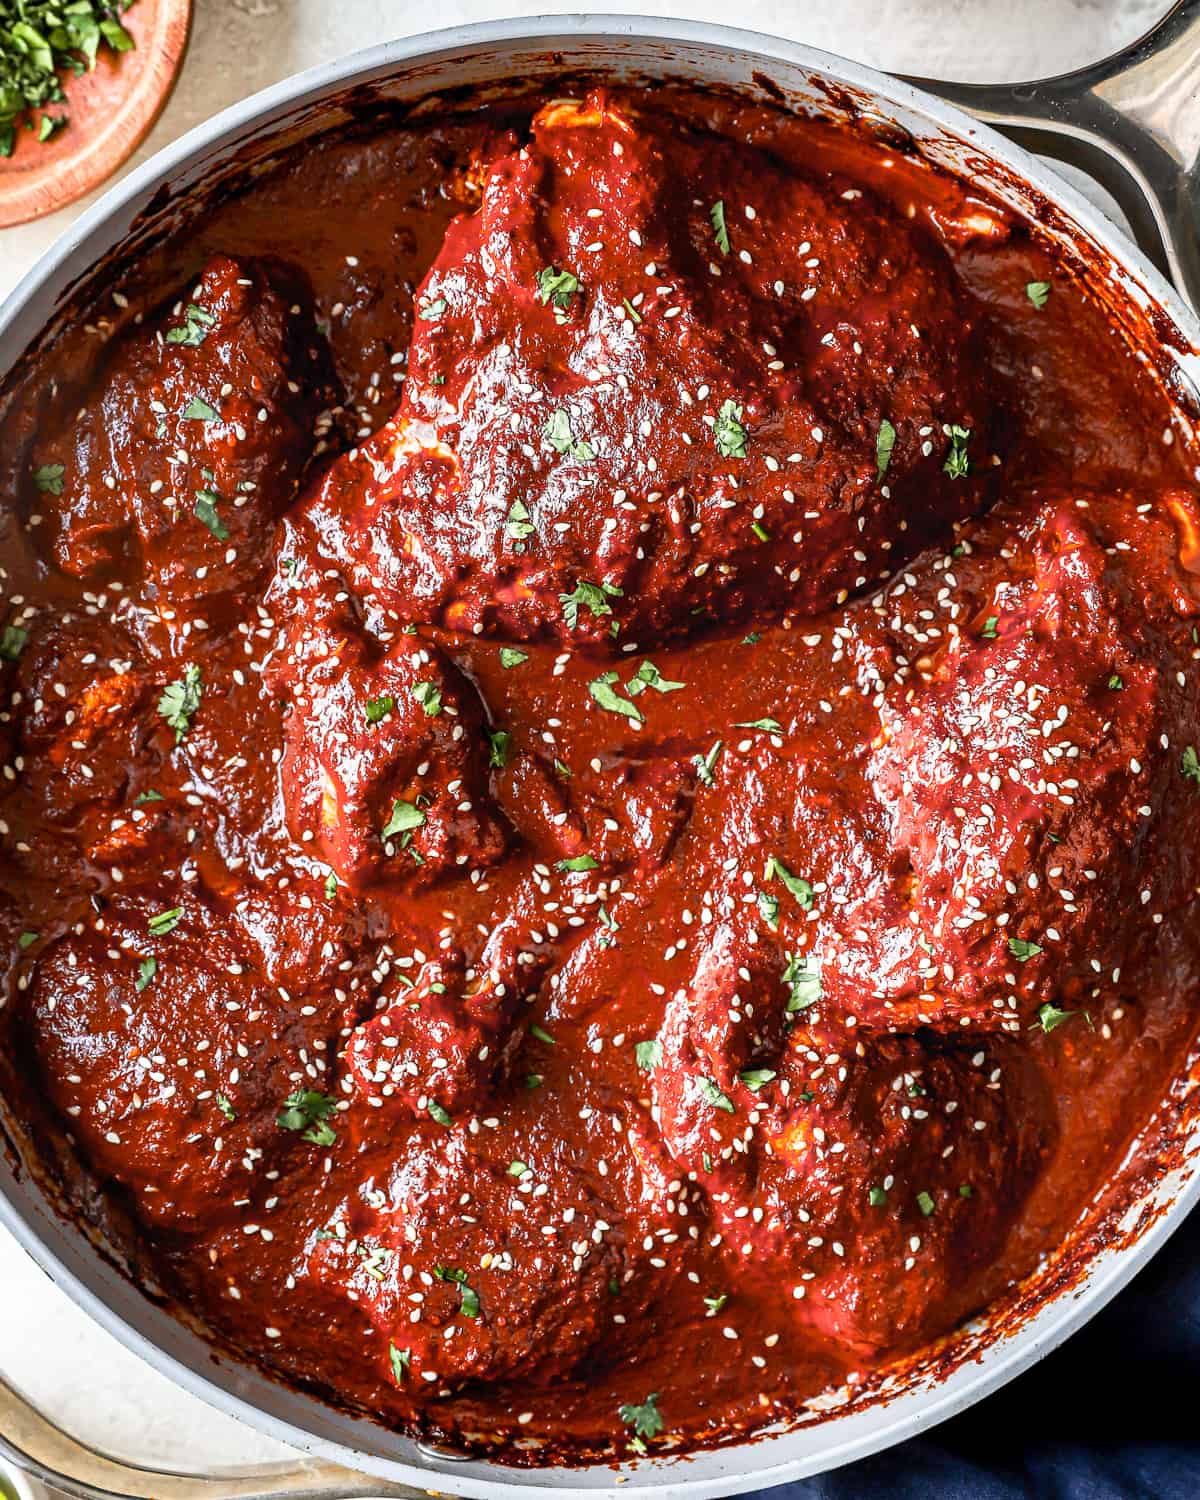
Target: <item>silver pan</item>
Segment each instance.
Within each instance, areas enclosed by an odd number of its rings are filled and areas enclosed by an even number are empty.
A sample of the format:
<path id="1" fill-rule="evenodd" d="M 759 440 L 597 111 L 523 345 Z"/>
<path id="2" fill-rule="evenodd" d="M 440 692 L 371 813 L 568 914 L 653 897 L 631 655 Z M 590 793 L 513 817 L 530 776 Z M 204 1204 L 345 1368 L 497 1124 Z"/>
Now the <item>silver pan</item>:
<path id="1" fill-rule="evenodd" d="M 0 309 L 0 378 L 49 325 L 78 281 L 188 189 L 239 159 L 265 158 L 281 143 L 305 139 L 337 122 L 350 88 L 435 110 L 438 91 L 496 87 L 511 80 L 542 87 L 567 72 L 641 82 L 668 79 L 711 85 L 806 112 L 858 116 L 909 138 L 926 156 L 1037 221 L 1063 258 L 1103 296 L 1115 323 L 1174 390 L 1181 434 L 1189 434 L 1200 406 L 1200 325 L 1187 299 L 1200 303 L 1194 164 L 1200 144 L 1200 0 L 1185 0 L 1147 39 L 1095 69 L 1035 84 L 995 88 L 911 84 L 787 41 L 713 25 L 623 16 L 569 16 L 490 23 L 389 43 L 303 74 L 229 109 L 157 155 L 81 217 Z M 632 1465 L 619 1477 L 612 1467 L 519 1470 L 431 1451 L 230 1361 L 135 1287 L 81 1232 L 63 1220 L 19 1159 L 18 1142 L 0 1156 L 0 1218 L 57 1284 L 110 1333 L 183 1388 L 309 1456 L 291 1469 L 206 1479 L 156 1475 L 106 1462 L 68 1440 L 0 1381 L 0 1453 L 83 1498 L 114 1493 L 177 1500 L 196 1497 L 410 1495 L 425 1488 L 491 1500 L 550 1487 L 566 1499 L 649 1491 L 662 1498 L 727 1495 L 802 1478 L 897 1443 L 960 1411 L 1031 1365 L 1097 1312 L 1163 1244 L 1200 1196 L 1200 1093 L 1192 1077 L 1179 1079 L 1151 1153 L 1161 1171 L 1133 1182 L 1126 1216 L 1066 1272 L 1052 1259 L 1012 1298 L 872 1398 L 833 1401 L 802 1423 L 739 1446 Z M 1097 175 L 1122 206 L 1138 240 L 1137 246 L 1024 146 L 1050 152 Z"/>

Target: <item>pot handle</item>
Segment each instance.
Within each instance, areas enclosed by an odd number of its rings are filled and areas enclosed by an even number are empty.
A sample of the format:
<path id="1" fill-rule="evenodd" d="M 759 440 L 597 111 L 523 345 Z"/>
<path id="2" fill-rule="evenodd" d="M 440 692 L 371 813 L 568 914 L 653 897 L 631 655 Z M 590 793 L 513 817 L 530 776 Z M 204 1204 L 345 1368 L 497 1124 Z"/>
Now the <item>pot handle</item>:
<path id="1" fill-rule="evenodd" d="M 1139 247 L 1197 309 L 1200 304 L 1200 0 L 1178 0 L 1161 21 L 1129 47 L 1093 65 L 1047 79 L 999 85 L 913 79 L 919 86 L 964 108 L 1028 148 L 1081 169 L 1100 182 L 1124 211 Z"/>
<path id="2" fill-rule="evenodd" d="M 7 1463 L 47 1486 L 52 1495 L 66 1495 L 75 1500 L 201 1500 L 355 1500 L 426 1500 L 429 1492 L 388 1482 L 297 1454 L 296 1460 L 213 1474 L 159 1472 L 113 1459 L 65 1433 L 0 1375 L 0 1475 Z"/>

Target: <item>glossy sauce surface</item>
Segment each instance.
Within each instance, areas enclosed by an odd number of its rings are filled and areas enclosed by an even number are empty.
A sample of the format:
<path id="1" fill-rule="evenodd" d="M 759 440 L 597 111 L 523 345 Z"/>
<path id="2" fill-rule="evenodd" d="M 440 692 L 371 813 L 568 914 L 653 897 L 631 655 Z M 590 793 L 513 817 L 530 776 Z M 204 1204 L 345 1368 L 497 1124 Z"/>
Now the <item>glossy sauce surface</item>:
<path id="1" fill-rule="evenodd" d="M 1199 511 L 1166 405 L 1095 308 L 1019 223 L 874 141 L 701 97 L 592 95 L 540 109 L 329 138 L 156 248 L 32 363 L 4 411 L 6 616 L 1 810 L 10 1102 L 37 1130 L 68 1133 L 99 1198 L 71 1183 L 84 1212 L 130 1214 L 153 1272 L 226 1343 L 277 1372 L 394 1425 L 529 1464 L 711 1442 L 795 1413 L 823 1388 L 919 1346 L 986 1304 L 1063 1237 L 1161 1097 L 1195 1032 Z"/>

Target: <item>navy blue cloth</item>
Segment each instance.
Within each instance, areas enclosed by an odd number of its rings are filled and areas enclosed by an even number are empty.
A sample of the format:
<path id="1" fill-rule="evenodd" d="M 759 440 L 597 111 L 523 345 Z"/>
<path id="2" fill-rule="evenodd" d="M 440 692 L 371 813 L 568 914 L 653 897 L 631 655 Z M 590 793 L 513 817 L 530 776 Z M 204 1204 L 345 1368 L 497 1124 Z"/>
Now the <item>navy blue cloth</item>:
<path id="1" fill-rule="evenodd" d="M 1023 1500 L 1200 1500 L 1200 1214 L 1198 1210 L 1179 1228 L 1155 1258 L 1107 1308 L 1056 1351 L 974 1407 L 919 1438 L 826 1475 L 772 1489 L 769 1500 Z"/>

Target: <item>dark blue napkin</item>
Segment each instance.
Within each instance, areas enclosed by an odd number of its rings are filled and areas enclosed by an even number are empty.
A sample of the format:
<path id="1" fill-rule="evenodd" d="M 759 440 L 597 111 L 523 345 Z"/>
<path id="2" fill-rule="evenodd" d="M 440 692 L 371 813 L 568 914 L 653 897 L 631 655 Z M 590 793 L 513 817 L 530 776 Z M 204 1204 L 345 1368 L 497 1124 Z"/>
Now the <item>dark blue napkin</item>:
<path id="1" fill-rule="evenodd" d="M 1099 1315 L 1051 1355 L 964 1414 L 907 1443 L 823 1476 L 772 1489 L 769 1500 L 1044 1500 L 1200 1500 L 1200 1215 L 1198 1211 L 1175 1233 L 1148 1267 Z"/>

